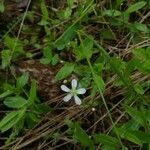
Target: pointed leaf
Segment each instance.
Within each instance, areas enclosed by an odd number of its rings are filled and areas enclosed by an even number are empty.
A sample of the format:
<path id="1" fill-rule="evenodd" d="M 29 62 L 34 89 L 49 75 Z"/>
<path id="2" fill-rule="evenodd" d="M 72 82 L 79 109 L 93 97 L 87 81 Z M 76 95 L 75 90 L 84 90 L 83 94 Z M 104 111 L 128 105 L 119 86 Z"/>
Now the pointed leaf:
<path id="1" fill-rule="evenodd" d="M 9 97 L 5 98 L 4 103 L 7 107 L 14 108 L 20 108 L 26 105 L 27 103 L 27 99 L 26 101 L 23 97 L 17 96 L 13 97 Z"/>
<path id="2" fill-rule="evenodd" d="M 4 132 L 8 130 L 14 126 L 23 116 L 25 112 L 25 109 L 22 109 L 22 110 L 11 112 L 6 115 L 1 121 L 0 124 L 0 128 L 1 132 Z"/>
<path id="3" fill-rule="evenodd" d="M 79 47 L 75 50 L 75 53 L 77 61 L 79 61 L 83 59 L 87 59 L 86 58 L 90 59 L 93 53 L 93 41 L 91 39 L 87 38 L 84 40 L 83 41 Z"/>
<path id="4" fill-rule="evenodd" d="M 2 69 L 5 69 L 10 63 L 11 55 L 11 51 L 9 50 L 4 50 L 1 52 L 2 62 Z"/>
<path id="5" fill-rule="evenodd" d="M 104 146 L 108 146 L 113 149 L 118 149 L 119 147 L 119 141 L 115 138 L 111 136 L 104 134 L 96 134 L 92 136 L 95 138 L 93 139 L 97 142 L 95 143 L 103 144 Z"/>
<path id="6" fill-rule="evenodd" d="M 134 120 L 142 125 L 144 125 L 146 120 L 144 115 L 142 115 L 144 114 L 134 108 L 127 106 L 125 106 L 125 108 L 127 112 Z"/>
<path id="7" fill-rule="evenodd" d="M 94 147 L 94 143 L 93 142 L 89 137 L 85 131 L 78 125 L 80 124 L 76 124 L 74 131 L 73 137 L 84 146 L 86 147 L 93 148 Z"/>
<path id="8" fill-rule="evenodd" d="M 94 74 L 93 78 L 94 76 L 94 81 L 98 89 L 102 91 L 103 92 L 105 88 L 105 84 L 101 76 L 96 74 Z"/>
<path id="9" fill-rule="evenodd" d="M 56 75 L 55 78 L 57 80 L 61 80 L 65 78 L 71 74 L 73 72 L 75 65 L 71 63 L 66 63 L 59 71 Z"/>
<path id="10" fill-rule="evenodd" d="M 32 80 L 31 89 L 30 88 L 30 93 L 28 101 L 28 105 L 30 106 L 34 104 L 34 101 L 36 97 L 36 81 L 34 80 Z"/>
<path id="11" fill-rule="evenodd" d="M 138 2 L 130 6 L 126 11 L 126 13 L 130 13 L 129 14 L 133 12 L 137 11 L 142 8 L 146 5 L 146 2 L 145 1 L 141 1 L 139 2 Z"/>
<path id="12" fill-rule="evenodd" d="M 74 38 L 76 34 L 76 30 L 78 29 L 78 25 L 74 25 L 72 26 L 71 24 L 71 26 L 67 28 L 61 36 L 56 40 L 55 44 L 58 50 L 60 50 L 64 49 L 67 44 Z"/>
<path id="13" fill-rule="evenodd" d="M 28 73 L 24 73 L 22 76 L 17 79 L 17 88 L 20 89 L 24 87 L 28 82 L 29 76 L 28 78 Z"/>

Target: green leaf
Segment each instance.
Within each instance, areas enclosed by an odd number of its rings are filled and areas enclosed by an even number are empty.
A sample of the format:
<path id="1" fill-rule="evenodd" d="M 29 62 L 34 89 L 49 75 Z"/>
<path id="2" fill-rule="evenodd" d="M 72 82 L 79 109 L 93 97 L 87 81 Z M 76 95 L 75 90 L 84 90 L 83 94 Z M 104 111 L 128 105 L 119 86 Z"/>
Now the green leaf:
<path id="1" fill-rule="evenodd" d="M 3 13 L 5 9 L 3 1 L 1 2 L 0 3 L 0 12 Z"/>
<path id="2" fill-rule="evenodd" d="M 3 90 L 6 91 L 15 91 L 15 85 L 11 84 L 10 84 L 7 82 L 6 81 L 3 85 Z"/>
<path id="3" fill-rule="evenodd" d="M 146 5 L 146 2 L 145 1 L 141 1 L 139 2 L 138 2 L 130 6 L 125 12 L 130 14 L 131 13 L 137 11 L 142 8 Z"/>
<path id="4" fill-rule="evenodd" d="M 4 132 L 8 130 L 14 126 L 23 116 L 24 114 L 26 109 L 21 109 L 21 110 L 8 113 L 0 122 L 0 128 L 1 132 Z"/>
<path id="5" fill-rule="evenodd" d="M 51 61 L 52 57 L 52 51 L 51 47 L 48 46 L 43 49 L 43 53 L 44 57 L 50 59 Z"/>
<path id="6" fill-rule="evenodd" d="M 94 81 L 97 86 L 97 88 L 103 92 L 105 88 L 105 84 L 101 76 L 96 74 L 94 74 L 93 77 L 94 77 Z"/>
<path id="7" fill-rule="evenodd" d="M 29 77 L 28 74 L 29 73 L 23 73 L 23 75 L 17 79 L 17 88 L 20 89 L 24 87 L 28 82 Z"/>
<path id="8" fill-rule="evenodd" d="M 112 17 L 116 17 L 121 15 L 121 12 L 117 10 L 106 10 L 101 14 L 104 16 Z"/>
<path id="9" fill-rule="evenodd" d="M 108 146 L 112 149 L 116 149 L 114 150 L 119 149 L 119 141 L 115 138 L 111 136 L 104 134 L 94 134 L 93 136 L 95 141 L 97 142 L 95 143 L 103 144 L 104 146 Z"/>
<path id="10" fill-rule="evenodd" d="M 147 133 L 145 133 L 141 131 L 136 131 L 128 129 L 130 130 L 126 129 L 126 130 L 119 128 L 118 128 L 117 131 L 119 135 L 123 138 L 132 142 L 141 146 L 143 143 L 150 143 L 150 133 L 145 132 Z"/>
<path id="11" fill-rule="evenodd" d="M 121 126 L 121 130 L 122 128 L 124 132 L 121 133 L 123 133 L 127 131 L 128 130 L 138 130 L 141 125 L 133 119 L 131 119 L 127 122 L 125 123 Z"/>
<path id="12" fill-rule="evenodd" d="M 2 62 L 2 69 L 5 69 L 10 63 L 11 55 L 11 51 L 9 50 L 4 50 L 1 52 Z"/>
<path id="13" fill-rule="evenodd" d="M 16 109 L 21 108 L 27 104 L 27 99 L 26 101 L 23 97 L 17 96 L 13 97 L 9 97 L 5 98 L 4 103 L 7 107 L 14 108 L 18 108 Z"/>
<path id="14" fill-rule="evenodd" d="M 70 129 L 74 129 L 75 127 L 75 123 L 72 122 L 74 121 L 72 121 L 67 118 L 66 117 L 65 122 Z"/>
<path id="15" fill-rule="evenodd" d="M 150 143 L 150 133 L 146 132 L 138 131 L 130 131 L 131 133 L 135 135 L 138 139 L 140 139 L 142 143 Z"/>
<path id="16" fill-rule="evenodd" d="M 136 58 L 143 61 L 143 60 L 146 61 L 144 60 L 149 60 L 150 58 L 150 47 L 146 47 L 148 48 L 143 49 L 145 48 L 139 48 L 134 50 L 133 53 Z"/>
<path id="17" fill-rule="evenodd" d="M 57 54 L 56 53 L 52 59 L 52 63 L 51 61 L 52 65 L 56 65 L 59 61 L 59 55 Z"/>
<path id="18" fill-rule="evenodd" d="M 142 143 L 140 139 L 134 134 L 130 131 L 127 131 L 124 136 L 123 138 L 124 138 L 136 144 L 141 145 L 142 145 Z"/>
<path id="19" fill-rule="evenodd" d="M 86 58 L 90 59 L 93 53 L 93 41 L 88 38 L 87 37 L 75 51 L 75 53 L 77 61 L 79 61 L 83 59 L 87 59 Z"/>
<path id="20" fill-rule="evenodd" d="M 124 2 L 122 1 L 126 1 L 124 0 L 116 0 L 116 5 L 119 6 Z"/>
<path id="21" fill-rule="evenodd" d="M 94 148 L 94 144 L 92 140 L 91 140 L 87 134 L 79 125 L 80 124 L 76 124 L 75 127 L 73 137 L 80 143 L 85 147 Z"/>
<path id="22" fill-rule="evenodd" d="M 30 93 L 28 101 L 28 105 L 31 106 L 34 104 L 34 101 L 36 97 L 36 81 L 34 80 L 32 80 L 31 89 L 30 88 Z"/>
<path id="23" fill-rule="evenodd" d="M 27 124 L 28 128 L 30 128 L 34 127 L 37 123 L 38 121 L 39 123 L 39 117 L 37 116 L 38 115 L 31 112 L 27 112 L 29 113 L 26 113 L 26 120 L 25 120 Z"/>
<path id="24" fill-rule="evenodd" d="M 11 142 L 21 131 L 22 129 L 23 131 L 24 125 L 24 117 L 22 118 L 13 126 L 11 134 L 10 134 L 8 139 L 7 137 L 7 141 L 6 139 L 5 144 L 7 144 Z"/>
<path id="25" fill-rule="evenodd" d="M 150 60 L 146 60 L 142 65 L 141 69 L 143 72 L 150 73 Z"/>
<path id="26" fill-rule="evenodd" d="M 138 94 L 143 95 L 145 91 L 144 91 L 143 87 L 139 84 L 135 84 L 134 87 L 135 90 Z"/>
<path id="27" fill-rule="evenodd" d="M 37 114 L 44 114 L 49 112 L 53 110 L 52 109 L 49 105 L 45 104 L 41 103 L 43 104 L 38 104 L 31 106 L 33 107 L 29 108 Z"/>
<path id="28" fill-rule="evenodd" d="M 126 68 L 126 63 L 122 60 L 120 58 L 112 57 L 110 60 L 110 67 L 112 71 L 116 73 L 125 85 L 129 85 L 130 82 L 129 77 L 128 70 Z"/>
<path id="29" fill-rule="evenodd" d="M 89 84 L 90 86 L 91 80 L 91 75 L 87 74 L 86 76 L 85 74 L 85 78 L 84 76 L 80 81 L 81 86 L 82 84 L 82 87 L 88 88 Z"/>
<path id="30" fill-rule="evenodd" d="M 114 35 L 113 32 L 108 29 L 102 29 L 100 32 L 100 34 L 103 39 L 107 39 L 110 40 L 114 39 Z"/>
<path id="31" fill-rule="evenodd" d="M 125 62 L 119 58 L 113 57 L 110 59 L 110 62 L 113 68 L 111 68 L 113 71 L 118 72 L 122 72 L 120 71 L 125 70 Z"/>
<path id="32" fill-rule="evenodd" d="M 2 99 L 14 93 L 12 92 L 14 91 L 6 90 L 4 93 L 0 94 L 0 99 Z"/>
<path id="33" fill-rule="evenodd" d="M 46 18 L 42 18 L 40 22 L 39 21 L 38 25 L 44 26 L 48 24 L 48 21 L 44 19 Z"/>
<path id="34" fill-rule="evenodd" d="M 146 120 L 143 114 L 144 113 L 142 113 L 134 108 L 127 106 L 125 106 L 125 109 L 126 111 L 134 120 L 142 125 L 144 125 Z"/>
<path id="35" fill-rule="evenodd" d="M 55 78 L 57 80 L 61 80 L 65 78 L 70 75 L 73 71 L 75 66 L 75 64 L 71 63 L 66 63 L 59 71 L 56 75 Z"/>
<path id="36" fill-rule="evenodd" d="M 144 48 L 135 49 L 133 52 L 135 58 L 134 59 L 136 60 L 136 64 L 135 65 L 140 72 L 146 73 L 150 73 L 150 48 L 148 47 L 144 49 Z"/>
<path id="37" fill-rule="evenodd" d="M 74 0 L 67 0 L 67 3 L 70 8 L 72 8 L 74 4 Z"/>
<path id="38" fill-rule="evenodd" d="M 44 48 L 43 51 L 43 55 L 44 57 L 40 59 L 40 62 L 43 64 L 49 64 L 52 60 L 53 55 L 52 54 L 52 48 L 49 46 L 48 46 Z"/>
<path id="39" fill-rule="evenodd" d="M 68 132 L 69 134 L 73 134 L 74 141 L 75 141 L 79 142 L 82 146 L 87 147 L 93 149 L 94 149 L 94 144 L 92 139 L 90 139 L 90 138 L 86 132 L 81 128 L 78 122 L 75 122 L 75 123 L 70 120 L 66 119 L 65 122 L 67 124 L 69 128 Z"/>
<path id="40" fill-rule="evenodd" d="M 38 24 L 42 26 L 49 24 L 48 23 L 48 21 L 47 21 L 49 18 L 49 16 L 47 8 L 44 1 L 41 1 L 41 6 L 42 18 L 40 22 Z"/>
<path id="41" fill-rule="evenodd" d="M 10 127 L 5 130 L 7 130 L 13 126 L 16 122 L 17 117 L 18 115 L 18 111 L 14 111 L 9 113 L 0 121 L 0 130 L 4 129 L 5 126 L 9 124 L 11 125 L 9 125 Z"/>
<path id="42" fill-rule="evenodd" d="M 27 58 L 31 59 L 33 56 L 33 54 L 29 52 L 25 52 L 27 53 L 25 54 Z"/>
<path id="43" fill-rule="evenodd" d="M 127 62 L 127 66 L 126 67 L 130 73 L 135 70 L 137 65 L 139 62 L 136 58 L 133 57 L 130 61 Z"/>
<path id="44" fill-rule="evenodd" d="M 150 30 L 149 29 L 145 24 L 139 23 L 135 23 L 131 25 L 137 30 L 142 32 L 149 33 Z"/>
<path id="45" fill-rule="evenodd" d="M 14 51 L 11 51 L 16 54 L 17 56 L 18 54 L 19 53 L 23 53 L 24 52 L 23 49 L 22 44 L 20 40 L 17 40 L 8 36 L 6 36 L 4 42 L 9 49 Z"/>
<path id="46" fill-rule="evenodd" d="M 142 143 L 140 139 L 132 132 L 130 131 L 132 130 L 126 130 L 119 128 L 118 127 L 116 131 L 119 133 L 117 134 L 121 136 L 121 138 L 122 138 L 132 142 L 139 145 L 142 145 Z"/>
<path id="47" fill-rule="evenodd" d="M 67 19 L 71 16 L 72 10 L 72 9 L 68 7 L 64 10 L 61 10 L 57 12 L 57 15 L 59 19 L 63 20 Z"/>
<path id="48" fill-rule="evenodd" d="M 150 122 L 150 110 L 147 110 L 146 112 L 146 109 L 144 113 L 146 114 L 144 114 L 147 121 Z"/>
<path id="49" fill-rule="evenodd" d="M 46 58 L 41 58 L 40 61 L 41 64 L 49 64 L 50 63 L 50 59 Z"/>
<path id="50" fill-rule="evenodd" d="M 44 1 L 41 1 L 41 10 L 44 18 L 47 19 L 49 18 L 49 14 L 47 8 L 47 7 Z"/>
<path id="51" fill-rule="evenodd" d="M 68 9 L 67 7 L 64 13 L 64 19 L 68 19 L 71 15 L 72 11 L 72 8 L 71 10 L 68 6 Z"/>
<path id="52" fill-rule="evenodd" d="M 78 29 L 78 25 L 73 25 L 72 27 L 72 25 L 66 29 L 63 33 L 55 42 L 56 48 L 59 50 L 63 50 L 68 43 L 74 38 L 76 34 L 76 30 Z"/>
<path id="53" fill-rule="evenodd" d="M 16 58 L 22 54 L 25 54 L 25 52 L 24 52 L 22 43 L 18 38 L 17 40 L 14 38 L 8 37 L 10 36 L 5 36 L 4 42 L 5 46 L 9 49 L 8 50 L 4 50 L 2 56 L 3 54 L 2 59 L 3 57 L 2 67 L 4 68 L 9 65 L 9 64 L 11 60 L 11 59 L 15 59 Z"/>

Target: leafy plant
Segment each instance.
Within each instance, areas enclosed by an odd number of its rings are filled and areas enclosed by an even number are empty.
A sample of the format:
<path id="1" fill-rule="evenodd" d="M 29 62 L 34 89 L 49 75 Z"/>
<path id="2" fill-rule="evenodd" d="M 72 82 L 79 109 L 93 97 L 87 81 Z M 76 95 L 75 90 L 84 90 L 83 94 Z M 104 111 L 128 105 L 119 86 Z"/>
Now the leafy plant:
<path id="1" fill-rule="evenodd" d="M 13 89 L 13 90 L 10 94 L 17 92 L 15 96 L 11 96 L 5 95 L 4 104 L 7 107 L 12 109 L 12 111 L 6 114 L 0 122 L 0 131 L 3 132 L 10 130 L 8 129 L 12 129 L 12 130 L 13 137 L 19 134 L 19 133 L 25 126 L 24 122 L 26 121 L 29 128 L 33 127 L 39 120 L 40 114 L 41 114 L 48 111 L 45 110 L 50 110 L 49 107 L 39 104 L 37 104 L 35 103 L 36 95 L 36 81 L 34 80 L 32 81 L 31 88 L 29 93 L 29 97 L 27 99 L 20 95 L 17 95 L 22 93 L 20 91 L 18 94 L 18 90 L 22 90 L 23 87 L 27 84 L 28 78 L 27 74 L 23 74 L 22 76 L 17 79 L 16 89 Z M 15 129 L 16 130 L 15 133 L 17 134 L 13 134 L 13 130 Z M 20 126 L 21 127 L 17 129 L 16 126 Z M 41 110 L 42 106 L 43 108 L 43 110 Z M 0 98 L 4 98 L 4 95 L 3 97 Z M 32 112 L 30 111 L 31 109 L 32 111 Z M 11 139 L 12 137 L 12 136 L 10 137 Z M 8 141 L 10 140 L 9 138 Z M 40 109 L 38 109 L 39 107 Z"/>
<path id="2" fill-rule="evenodd" d="M 59 1 L 45 1 L 41 0 L 32 2 L 19 1 L 7 6 L 8 1 L 0 1 L 0 25 L 1 29 L 0 40 L 1 58 L 0 81 L 1 85 L 0 90 L 1 109 L 0 130 L 1 134 L 5 136 L 1 143 L 5 142 L 5 149 L 33 149 L 32 145 L 38 145 L 38 149 L 46 149 L 50 147 L 53 149 L 64 149 L 68 148 L 81 149 L 123 150 L 132 149 L 150 149 L 150 125 L 149 96 L 150 84 L 149 80 L 150 66 L 150 49 L 149 8 L 150 4 L 149 0 L 138 0 L 134 1 L 116 0 L 103 1 L 85 0 L 79 1 L 75 0 Z M 72 80 L 73 77 L 77 78 L 79 82 L 78 87 L 84 87 L 85 95 L 80 95 L 83 100 L 82 104 L 78 106 L 72 104 L 71 102 L 65 103 L 62 98 L 60 90 L 61 84 L 65 83 L 66 79 Z M 51 76 L 45 76 L 54 69 L 58 71 L 55 76 L 56 89 L 51 92 Z M 19 68 L 27 59 L 32 59 L 41 63 L 35 67 L 31 65 L 31 68 L 25 65 L 25 69 Z M 37 87 L 36 82 L 32 77 L 36 74 L 41 82 L 38 82 L 38 90 L 36 91 Z M 30 72 L 19 76 L 17 70 Z M 41 69 L 44 64 L 49 66 L 50 70 L 46 69 Z M 51 93 L 58 93 L 57 97 L 51 97 Z M 45 91 L 48 96 L 48 102 L 45 98 Z M 31 127 L 33 132 L 27 132 Z M 11 12 L 13 8 L 14 7 L 16 11 Z M 20 21 L 15 20 L 20 17 Z M 68 118 L 67 122 L 63 118 Z M 68 93 L 72 96 L 74 93 Z"/>

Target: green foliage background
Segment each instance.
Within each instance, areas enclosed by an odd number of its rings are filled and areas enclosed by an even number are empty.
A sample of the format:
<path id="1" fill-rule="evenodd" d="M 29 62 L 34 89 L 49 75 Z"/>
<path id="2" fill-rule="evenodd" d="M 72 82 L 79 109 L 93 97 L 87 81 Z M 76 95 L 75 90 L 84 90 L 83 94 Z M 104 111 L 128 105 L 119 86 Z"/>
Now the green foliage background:
<path id="1" fill-rule="evenodd" d="M 68 118 L 67 115 L 62 117 L 62 124 L 64 128 L 57 129 L 52 132 L 48 129 L 40 138 L 48 143 L 51 141 L 47 146 L 56 148 L 62 142 L 61 139 L 68 142 L 70 145 L 80 149 L 98 149 L 107 150 L 132 149 L 136 147 L 138 149 L 150 149 L 150 82 L 150 25 L 150 4 L 149 0 L 139 0 L 127 1 L 123 0 L 107 1 L 84 0 L 80 1 L 71 0 L 50 2 L 40 1 L 30 3 L 31 8 L 26 10 L 19 15 L 20 20 L 6 24 L 12 24 L 11 29 L 1 32 L 1 40 L 1 73 L 12 70 L 13 62 L 22 59 L 36 59 L 37 52 L 41 54 L 38 60 L 43 64 L 53 66 L 61 65 L 62 66 L 58 71 L 55 78 L 58 82 L 68 78 L 73 74 L 78 78 L 79 84 L 88 89 L 88 93 L 83 98 L 83 105 L 74 109 L 80 109 L 80 114 L 87 113 L 82 121 L 82 114 L 75 119 L 72 117 Z M 29 74 L 25 73 L 18 77 L 13 74 L 7 78 L 1 76 L 0 100 L 2 105 L 7 111 L 2 115 L 0 123 L 0 130 L 2 134 L 8 132 L 4 145 L 9 147 L 18 138 L 26 134 L 26 130 L 35 129 L 37 124 L 42 120 L 44 115 L 55 112 L 53 111 L 57 108 L 53 105 L 48 105 L 42 102 L 36 93 L 36 82 L 33 78 L 30 88 L 29 79 Z M 106 112 L 107 120 L 103 119 L 104 129 L 96 123 L 102 117 L 97 115 L 99 110 Z M 91 123 L 88 127 L 85 120 L 92 108 L 97 109 L 91 113 L 98 117 L 91 119 Z M 0 13 L 3 14 L 6 7 L 4 2 L 0 2 Z M 111 110 L 114 106 L 119 113 L 119 117 Z M 95 124 L 95 129 L 89 130 Z M 69 110 L 72 106 L 66 106 Z M 59 105 L 60 109 L 64 107 Z"/>

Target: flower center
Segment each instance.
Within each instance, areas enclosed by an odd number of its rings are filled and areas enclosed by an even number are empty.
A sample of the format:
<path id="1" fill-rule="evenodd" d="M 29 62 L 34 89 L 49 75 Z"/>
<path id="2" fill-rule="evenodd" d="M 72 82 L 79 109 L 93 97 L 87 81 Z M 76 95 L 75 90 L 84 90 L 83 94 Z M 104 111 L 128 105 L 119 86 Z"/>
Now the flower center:
<path id="1" fill-rule="evenodd" d="M 76 89 L 74 88 L 72 88 L 71 91 L 70 91 L 73 96 L 76 95 Z"/>

